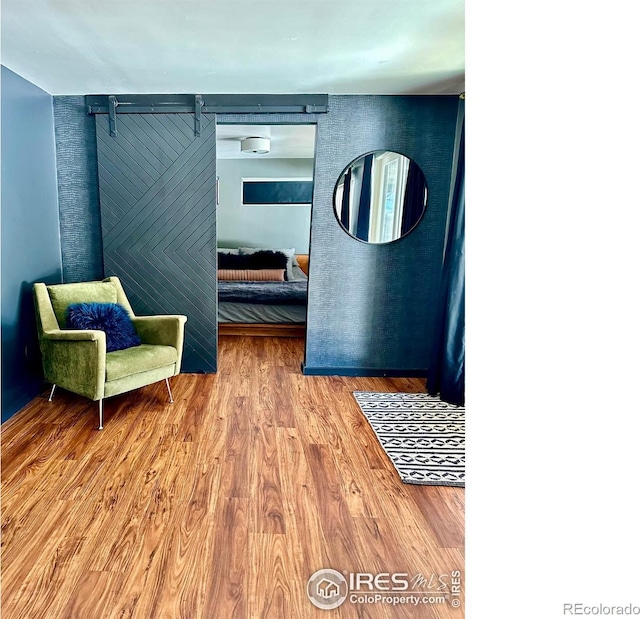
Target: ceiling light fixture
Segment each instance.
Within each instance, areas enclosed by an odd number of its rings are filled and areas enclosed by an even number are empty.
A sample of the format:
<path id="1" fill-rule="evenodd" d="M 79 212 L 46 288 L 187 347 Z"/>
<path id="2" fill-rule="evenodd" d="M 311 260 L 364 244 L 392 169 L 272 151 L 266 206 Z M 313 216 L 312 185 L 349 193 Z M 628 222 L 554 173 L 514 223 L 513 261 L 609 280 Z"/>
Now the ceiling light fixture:
<path id="1" fill-rule="evenodd" d="M 270 152 L 270 138 L 253 137 L 249 137 L 241 140 L 241 151 L 245 153 L 256 154 L 265 154 Z"/>

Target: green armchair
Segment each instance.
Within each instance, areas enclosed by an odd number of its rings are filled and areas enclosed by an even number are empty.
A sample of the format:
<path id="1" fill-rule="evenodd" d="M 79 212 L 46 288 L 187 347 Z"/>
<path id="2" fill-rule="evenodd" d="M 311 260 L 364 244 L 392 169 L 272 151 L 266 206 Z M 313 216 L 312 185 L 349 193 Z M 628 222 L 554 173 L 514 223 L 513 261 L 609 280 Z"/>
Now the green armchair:
<path id="1" fill-rule="evenodd" d="M 38 334 L 45 380 L 53 384 L 48 401 L 51 401 L 57 386 L 99 402 L 99 430 L 103 429 L 103 399 L 164 380 L 168 389 L 169 401 L 173 402 L 168 378 L 180 374 L 186 315 L 135 316 L 118 277 L 109 277 L 102 281 L 53 285 L 34 283 L 34 297 Z M 100 330 L 75 330 L 66 328 L 66 309 L 72 303 L 118 303 L 128 311 L 142 344 L 131 348 L 107 352 L 105 332 Z"/>

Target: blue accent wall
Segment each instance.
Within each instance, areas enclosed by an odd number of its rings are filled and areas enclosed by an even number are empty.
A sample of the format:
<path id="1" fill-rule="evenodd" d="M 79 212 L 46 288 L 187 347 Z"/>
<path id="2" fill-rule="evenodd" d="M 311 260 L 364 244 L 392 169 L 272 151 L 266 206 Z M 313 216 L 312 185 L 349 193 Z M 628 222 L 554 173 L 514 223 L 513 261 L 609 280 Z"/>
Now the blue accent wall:
<path id="1" fill-rule="evenodd" d="M 306 350 L 304 369 L 305 374 L 426 376 L 431 349 L 446 226 L 458 105 L 458 96 L 330 96 L 328 115 L 318 115 L 314 198 L 311 226 L 309 295 Z M 392 150 L 403 154 L 416 161 L 425 174 L 428 188 L 427 211 L 417 227 L 405 238 L 385 245 L 370 245 L 354 239 L 343 230 L 334 215 L 333 196 L 335 184 L 344 168 L 359 155 L 375 150 Z"/>
<path id="2" fill-rule="evenodd" d="M 3 66 L 1 70 L 2 137 L 1 246 L 2 384 L 2 423 L 40 392 L 43 386 L 31 287 L 35 281 L 61 282 L 62 269 L 57 192 L 52 96 Z"/>
<path id="3" fill-rule="evenodd" d="M 98 170 L 95 123 L 93 116 L 88 115 L 84 96 L 54 96 L 53 101 L 57 163 L 57 174 L 60 209 L 60 230 L 62 249 L 64 281 L 69 283 L 102 279 L 104 275 L 98 181 Z"/>

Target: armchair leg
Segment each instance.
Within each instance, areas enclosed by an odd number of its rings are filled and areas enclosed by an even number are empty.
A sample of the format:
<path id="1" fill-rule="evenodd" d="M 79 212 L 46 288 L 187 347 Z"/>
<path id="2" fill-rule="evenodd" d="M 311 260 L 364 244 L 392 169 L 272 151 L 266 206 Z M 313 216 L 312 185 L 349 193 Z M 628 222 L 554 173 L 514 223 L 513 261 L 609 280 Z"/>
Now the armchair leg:
<path id="1" fill-rule="evenodd" d="M 169 395 L 169 402 L 172 403 L 174 402 L 172 395 L 172 394 L 169 383 L 168 378 L 165 378 L 165 380 Z"/>
<path id="2" fill-rule="evenodd" d="M 99 428 L 97 429 L 102 430 L 103 428 L 103 399 L 100 399 L 98 403 L 99 405 Z"/>
<path id="3" fill-rule="evenodd" d="M 51 402 L 53 398 L 56 387 L 56 384 L 53 384 L 52 387 L 48 401 Z"/>

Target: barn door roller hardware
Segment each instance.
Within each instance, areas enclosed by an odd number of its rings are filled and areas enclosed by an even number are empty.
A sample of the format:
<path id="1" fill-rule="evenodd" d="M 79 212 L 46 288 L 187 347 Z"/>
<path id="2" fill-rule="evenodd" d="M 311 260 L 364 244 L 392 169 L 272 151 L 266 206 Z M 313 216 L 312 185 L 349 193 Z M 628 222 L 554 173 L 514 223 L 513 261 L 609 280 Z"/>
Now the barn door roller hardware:
<path id="1" fill-rule="evenodd" d="M 322 114 L 328 112 L 328 94 L 322 94 L 200 94 L 159 94 L 135 95 L 118 94 L 117 98 L 113 95 L 86 95 L 85 100 L 89 114 L 108 114 L 115 126 L 115 114 L 132 113 L 186 113 L 195 114 L 195 130 L 198 135 L 198 126 L 201 121 L 201 114 Z"/>
<path id="2" fill-rule="evenodd" d="M 109 135 L 115 138 L 118 134 L 118 128 L 116 124 L 116 120 L 117 108 L 122 104 L 115 95 L 109 95 L 108 100 L 107 98 L 109 109 Z M 194 131 L 197 138 L 202 135 L 202 109 L 204 106 L 204 100 L 202 99 L 202 95 L 194 95 L 194 100 L 193 111 L 195 114 L 195 127 Z M 101 112 L 93 111 L 91 110 L 91 106 L 89 106 L 89 114 L 96 114 Z M 130 114 L 134 111 L 130 108 L 127 110 Z M 151 110 L 158 112 L 161 110 Z M 162 111 L 170 111 L 166 109 Z"/>
<path id="3" fill-rule="evenodd" d="M 201 134 L 201 118 L 202 110 L 204 103 L 202 95 L 195 95 L 195 136 L 200 138 Z"/>
<path id="4" fill-rule="evenodd" d="M 109 106 L 109 118 L 110 136 L 115 137 L 117 136 L 116 115 L 116 109 L 118 105 L 117 97 L 113 96 L 109 96 L 108 100 Z"/>
<path id="5" fill-rule="evenodd" d="M 109 120 L 110 136 L 115 137 L 117 136 L 117 127 L 116 120 L 117 108 L 123 104 L 121 103 L 115 95 L 110 95 L 108 98 L 108 108 Z M 204 105 L 204 101 L 202 95 L 194 95 L 194 105 L 193 110 L 195 114 L 195 127 L 194 132 L 197 137 L 201 136 L 201 119 L 202 109 Z M 97 112 L 92 112 L 90 108 L 88 113 L 99 113 Z M 133 110 L 131 108 L 128 110 L 130 114 Z"/>

